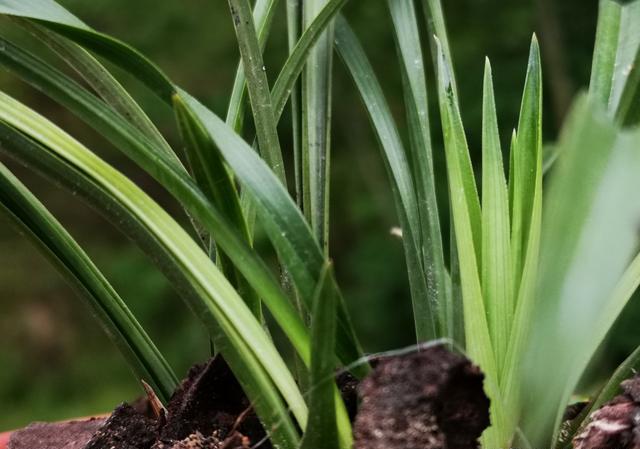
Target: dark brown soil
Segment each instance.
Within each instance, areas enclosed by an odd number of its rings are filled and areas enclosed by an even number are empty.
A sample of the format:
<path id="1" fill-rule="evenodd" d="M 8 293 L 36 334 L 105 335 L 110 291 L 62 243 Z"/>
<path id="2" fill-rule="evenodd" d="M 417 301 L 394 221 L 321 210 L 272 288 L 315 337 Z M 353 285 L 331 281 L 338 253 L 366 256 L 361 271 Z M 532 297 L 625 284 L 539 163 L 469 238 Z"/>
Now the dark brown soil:
<path id="1" fill-rule="evenodd" d="M 621 386 L 623 393 L 604 405 L 590 416 L 589 422 L 581 433 L 573 439 L 574 449 L 640 449 L 640 374 L 636 376 L 623 382 Z"/>
<path id="2" fill-rule="evenodd" d="M 105 449 L 109 448 L 128 449 L 136 449 L 149 448 L 153 445 L 157 438 L 157 424 L 155 420 L 145 416 L 127 404 L 122 404 L 116 408 L 106 422 L 93 436 L 84 449 Z"/>
<path id="3" fill-rule="evenodd" d="M 354 425 L 355 449 L 470 449 L 478 447 L 478 438 L 489 423 L 489 401 L 483 390 L 483 373 L 463 356 L 450 352 L 443 346 L 435 346 L 407 355 L 380 360 L 372 374 L 361 383 L 359 391 L 362 402 Z"/>
<path id="4" fill-rule="evenodd" d="M 34 423 L 25 428 L 15 432 L 11 436 L 8 448 L 13 449 L 83 449 L 87 443 L 95 432 L 104 424 L 105 419 L 89 419 L 91 420 L 69 422 L 53 424 L 45 423 Z"/>

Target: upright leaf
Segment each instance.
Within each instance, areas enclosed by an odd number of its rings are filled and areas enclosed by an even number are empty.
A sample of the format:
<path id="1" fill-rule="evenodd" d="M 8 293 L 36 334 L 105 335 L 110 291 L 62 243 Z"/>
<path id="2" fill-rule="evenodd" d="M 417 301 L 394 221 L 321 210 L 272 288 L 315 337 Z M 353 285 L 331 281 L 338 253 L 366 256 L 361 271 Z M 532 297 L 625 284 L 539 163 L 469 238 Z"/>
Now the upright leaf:
<path id="1" fill-rule="evenodd" d="M 539 46 L 535 35 L 532 40 L 518 126 L 516 144 L 514 148 L 513 161 L 513 200 L 511 221 L 512 225 L 511 243 L 513 266 L 513 298 L 517 297 L 526 257 L 527 247 L 532 226 L 532 219 L 535 213 L 534 207 L 534 201 L 537 178 L 541 176 L 541 171 L 537 166 L 542 150 L 542 79 Z"/>
<path id="2" fill-rule="evenodd" d="M 330 153 L 332 69 L 333 51 L 333 26 L 329 24 L 310 52 L 307 61 L 302 80 L 302 163 L 303 209 L 315 235 L 324 252 L 328 254 L 329 180 Z M 303 28 L 309 26 L 328 0 L 307 0 L 302 4 Z"/>
<path id="3" fill-rule="evenodd" d="M 619 304 L 607 302 L 622 278 L 630 259 L 636 254 L 637 236 L 636 220 L 640 210 L 640 202 L 628 195 L 640 187 L 636 174 L 640 167 L 640 157 L 635 149 L 637 135 L 623 135 L 617 138 L 615 127 L 600 111 L 591 111 L 585 101 L 581 101 L 562 140 L 563 149 L 551 182 L 545 213 L 538 296 L 540 306 L 532 321 L 537 324 L 531 339 L 536 342 L 531 353 L 526 386 L 537 399 L 527 411 L 526 428 L 534 444 L 548 445 L 547 434 L 559 424 L 565 406 L 589 359 L 601 341 L 594 338 L 594 333 L 603 336 L 602 318 L 607 316 L 611 308 L 620 308 Z M 553 373 L 541 368 L 545 366 L 554 366 Z"/>
<path id="4" fill-rule="evenodd" d="M 470 169 L 470 163 L 465 134 L 459 111 L 456 97 L 452 89 L 449 65 L 441 48 L 438 44 L 438 85 L 441 116 L 444 136 L 452 214 L 459 260 L 465 323 L 466 348 L 470 358 L 482 368 L 486 376 L 485 387 L 492 402 L 491 411 L 492 425 L 483 435 L 483 444 L 487 447 L 503 447 L 511 435 L 505 434 L 505 419 L 499 384 L 498 368 L 489 329 L 489 325 L 481 288 L 479 266 L 479 254 L 476 246 L 480 244 L 474 237 L 475 232 L 480 238 L 480 211 L 473 173 Z"/>
<path id="5" fill-rule="evenodd" d="M 618 45 L 618 39 L 620 27 L 621 9 L 621 4 L 613 0 L 600 0 L 599 7 L 598 22 L 589 89 L 589 94 L 593 100 L 598 102 L 604 107 L 608 106 L 610 97 L 615 67 L 615 63 Z"/>
<path id="6" fill-rule="evenodd" d="M 484 81 L 482 167 L 482 269 L 481 275 L 484 300 L 487 308 L 490 330 L 496 356 L 496 362 L 501 371 L 506 355 L 510 329 L 514 313 L 514 302 L 511 297 L 512 291 L 510 248 L 509 202 L 497 121 L 491 66 L 487 58 L 485 69 Z"/>
<path id="7" fill-rule="evenodd" d="M 241 132 L 243 125 L 243 121 L 246 92 L 246 78 L 244 68 L 241 60 L 237 68 L 226 117 L 226 123 L 230 125 L 236 132 Z M 256 0 L 253 10 L 253 18 L 261 50 L 264 50 L 271 26 L 278 4 L 278 0 Z"/>
<path id="8" fill-rule="evenodd" d="M 259 40 L 256 31 L 251 8 L 249 0 L 229 0 L 230 9 L 245 72 L 247 80 L 247 88 L 251 105 L 260 150 L 263 157 L 283 184 L 287 184 L 283 159 L 277 131 L 274 110 Z"/>
<path id="9" fill-rule="evenodd" d="M 309 403 L 310 419 L 302 439 L 300 449 L 306 449 L 337 448 L 341 447 L 338 437 L 338 432 L 336 420 L 334 391 L 335 385 L 334 379 L 335 361 L 334 353 L 336 324 L 335 316 L 337 302 L 334 289 L 330 287 L 331 277 L 331 267 L 327 264 L 323 270 L 314 298 L 312 312 L 312 341 L 311 378 L 309 383 L 311 386 Z"/>
<path id="10" fill-rule="evenodd" d="M 420 221 L 411 171 L 398 131 L 381 88 L 370 64 L 357 38 L 343 17 L 337 17 L 336 22 L 336 47 L 359 91 L 379 141 L 386 168 L 390 177 L 399 220 L 403 231 L 403 241 L 413 304 L 417 337 L 420 342 L 434 338 L 438 335 L 437 312 L 428 300 L 429 296 L 426 275 L 422 265 L 422 252 L 420 246 L 419 230 Z"/>
<path id="11" fill-rule="evenodd" d="M 420 247 L 422 252 L 423 270 L 427 273 L 428 297 L 423 299 L 431 303 L 433 309 L 438 311 L 439 319 L 439 335 L 454 338 L 454 304 L 447 293 L 446 282 L 446 274 L 434 176 L 431 139 L 429 127 L 428 103 L 425 72 L 417 20 L 413 0 L 388 0 L 388 5 L 394 25 L 394 33 L 401 63 L 401 71 L 403 78 L 403 87 L 411 140 L 410 153 L 413 179 L 415 186 L 420 223 Z"/>

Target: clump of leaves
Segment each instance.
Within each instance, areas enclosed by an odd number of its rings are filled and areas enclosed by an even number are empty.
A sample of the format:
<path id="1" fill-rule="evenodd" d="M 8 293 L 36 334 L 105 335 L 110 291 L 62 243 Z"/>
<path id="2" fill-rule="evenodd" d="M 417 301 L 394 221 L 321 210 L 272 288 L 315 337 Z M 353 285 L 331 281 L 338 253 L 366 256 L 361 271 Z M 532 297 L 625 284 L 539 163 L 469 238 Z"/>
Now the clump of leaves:
<path id="1" fill-rule="evenodd" d="M 476 179 L 465 134 L 442 8 L 439 0 L 421 0 L 431 44 L 446 162 L 452 236 L 443 236 L 437 205 L 433 156 L 427 81 L 415 1 L 387 0 L 403 83 L 410 145 L 405 146 L 361 43 L 339 11 L 347 0 L 287 1 L 289 56 L 271 87 L 261 57 L 277 7 L 276 0 L 228 0 L 241 57 L 225 121 L 170 80 L 159 68 L 127 44 L 93 29 L 52 0 L 0 1 L 0 13 L 11 17 L 84 79 L 84 84 L 58 64 L 26 50 L 27 45 L 0 38 L 0 64 L 74 113 L 160 183 L 184 207 L 193 229 L 181 225 L 129 178 L 48 119 L 4 92 L 0 93 L 0 144 L 4 153 L 85 198 L 155 261 L 203 323 L 244 389 L 276 447 L 318 449 L 330 438 L 333 447 L 350 448 L 352 437 L 349 419 L 332 378 L 336 366 L 349 366 L 359 378 L 368 373 L 367 363 L 352 363 L 363 356 L 328 258 L 331 91 L 334 48 L 353 78 L 380 143 L 381 154 L 390 177 L 402 234 L 418 341 L 444 337 L 462 347 L 486 374 L 485 388 L 492 401 L 492 425 L 482 436 L 486 448 L 507 447 L 511 444 L 560 445 L 558 430 L 562 413 L 587 364 L 640 282 L 637 242 L 639 153 L 639 110 L 640 4 L 601 0 L 590 90 L 579 97 L 546 165 L 542 153 L 542 65 L 536 38 L 532 42 L 519 119 L 504 163 L 489 61 L 484 76 L 481 180 Z M 0 164 L 0 203 L 3 210 L 43 251 L 87 299 L 136 372 L 166 400 L 177 384 L 170 367 L 123 301 L 69 233 L 4 165 Z M 184 150 L 176 153 L 135 100 L 101 62 L 104 58 L 140 80 L 174 111 Z M 288 368 L 265 328 L 262 307 L 266 307 L 295 350 L 299 364 Z M 252 246 L 254 221 L 259 220 L 275 250 L 285 282 L 280 281 Z M 292 110 L 293 167 L 286 167 L 276 126 L 288 102 Z M 621 366 L 595 403 L 613 396 L 618 379 L 638 364 L 638 350 Z M 248 106 L 253 124 L 252 130 L 243 121 Z M 542 167 L 553 163 L 547 181 Z"/>

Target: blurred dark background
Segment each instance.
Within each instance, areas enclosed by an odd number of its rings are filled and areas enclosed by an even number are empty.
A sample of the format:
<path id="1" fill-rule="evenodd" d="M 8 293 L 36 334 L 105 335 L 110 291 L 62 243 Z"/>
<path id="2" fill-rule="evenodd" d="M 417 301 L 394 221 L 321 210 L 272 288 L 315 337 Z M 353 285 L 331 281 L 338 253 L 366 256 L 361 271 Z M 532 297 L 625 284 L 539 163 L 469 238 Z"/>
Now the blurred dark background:
<path id="1" fill-rule="evenodd" d="M 53 420 L 108 411 L 117 403 L 140 394 L 134 378 L 85 307 L 43 257 L 0 216 L 0 429 L 16 428 L 33 420 Z M 380 351 L 413 343 L 412 324 L 401 242 L 388 232 L 396 223 L 389 187 L 372 131 L 350 79 L 336 57 L 335 68 L 332 164 L 331 253 L 336 262 L 337 274 L 367 351 Z M 588 83 L 597 9 L 597 0 L 447 0 L 445 6 L 465 122 L 472 151 L 477 151 L 480 136 L 482 72 L 485 54 L 492 59 L 501 130 L 506 140 L 516 123 L 531 34 L 535 31 L 541 40 L 545 77 L 545 140 L 552 141 L 575 93 Z M 206 0 L 60 0 L 93 28 L 115 35 L 136 47 L 162 67 L 175 81 L 224 116 L 238 57 L 226 2 Z M 136 248 L 85 204 L 35 175 L 11 164 L 17 173 L 39 195 L 84 246 L 150 332 L 181 376 L 191 363 L 206 358 L 209 349 L 205 333 L 164 279 Z M 401 128 L 404 124 L 402 94 L 390 22 L 384 1 L 351 0 L 345 11 L 363 41 Z M 139 182 L 160 201 L 179 215 L 179 209 L 161 189 L 94 133 L 61 108 L 5 72 L 0 72 L 1 87 L 36 108 Z M 592 378 L 616 363 L 639 342 L 632 334 L 633 322 L 640 317 L 636 306 L 617 327 Z M 266 66 L 272 82 L 284 58 L 287 43 L 282 0 L 266 52 Z M 125 75 L 123 82 L 133 90 L 174 145 L 177 141 L 171 113 Z M 438 132 L 434 132 L 436 173 L 443 174 L 443 159 Z M 290 136 L 286 133 L 288 117 L 283 118 L 283 147 L 290 155 Z M 432 94 L 432 126 L 436 129 L 438 117 Z M 10 26 L 5 19 L 0 26 Z"/>

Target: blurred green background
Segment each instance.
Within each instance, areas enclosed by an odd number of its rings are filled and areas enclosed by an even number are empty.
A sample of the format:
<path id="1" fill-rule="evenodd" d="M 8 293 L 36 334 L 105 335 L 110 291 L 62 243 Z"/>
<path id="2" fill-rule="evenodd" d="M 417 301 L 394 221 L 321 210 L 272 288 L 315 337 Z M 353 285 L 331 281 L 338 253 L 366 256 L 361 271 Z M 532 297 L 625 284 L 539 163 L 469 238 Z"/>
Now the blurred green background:
<path id="1" fill-rule="evenodd" d="M 0 216 L 0 430 L 21 426 L 33 420 L 53 420 L 108 411 L 117 403 L 140 394 L 134 378 L 84 306 L 48 263 Z M 413 343 L 413 333 L 401 242 L 388 232 L 396 223 L 389 187 L 373 134 L 356 93 L 338 60 L 335 66 L 332 164 L 331 252 L 344 293 L 354 313 L 355 323 L 368 351 L 380 351 Z M 541 40 L 545 75 L 546 141 L 553 141 L 572 98 L 588 81 L 597 9 L 596 0 L 446 0 L 446 10 L 463 111 L 472 150 L 477 152 L 480 135 L 482 70 L 485 54 L 491 58 L 494 70 L 499 116 L 505 141 L 516 123 L 531 32 L 537 32 Z M 94 28 L 124 39 L 154 60 L 178 83 L 224 116 L 238 56 L 226 3 L 220 0 L 63 0 L 64 4 Z M 192 363 L 208 356 L 206 335 L 161 275 L 123 236 L 83 203 L 35 175 L 10 163 L 20 177 L 39 195 L 84 246 L 151 333 L 181 376 Z M 384 1 L 351 0 L 346 9 L 377 71 L 401 128 L 404 124 L 401 87 L 388 15 Z M 163 204 L 180 216 L 179 207 L 154 183 L 86 127 L 55 104 L 4 72 L 0 72 L 1 87 L 38 109 L 139 182 Z M 593 378 L 615 364 L 639 342 L 632 330 L 640 315 L 638 307 L 630 307 L 599 359 Z M 283 1 L 280 6 L 266 53 L 267 71 L 273 80 L 285 56 L 286 42 Z M 124 75 L 123 81 L 134 90 L 174 145 L 177 141 L 171 113 Z M 436 169 L 439 176 L 444 172 L 438 132 L 434 132 Z M 284 148 L 290 155 L 290 135 L 281 134 Z M 432 104 L 432 124 L 437 122 L 436 106 Z M 288 117 L 283 118 L 282 131 L 286 130 Z M 0 26 L 12 26 L 3 19 Z"/>

